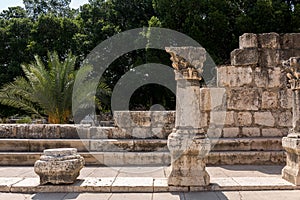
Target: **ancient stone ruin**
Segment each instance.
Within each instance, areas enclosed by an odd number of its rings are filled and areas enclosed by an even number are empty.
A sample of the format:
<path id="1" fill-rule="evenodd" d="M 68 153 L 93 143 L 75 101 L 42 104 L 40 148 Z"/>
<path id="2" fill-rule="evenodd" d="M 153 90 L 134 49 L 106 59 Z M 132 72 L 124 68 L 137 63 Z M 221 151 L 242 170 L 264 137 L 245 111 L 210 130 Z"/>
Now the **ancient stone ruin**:
<path id="1" fill-rule="evenodd" d="M 166 51 L 171 54 L 171 58 L 173 62 L 173 66 L 175 70 L 175 78 L 177 82 L 176 107 L 176 118 L 174 131 L 168 137 L 168 145 L 171 155 L 171 173 L 168 180 L 168 185 L 179 186 L 204 186 L 209 184 L 210 182 L 209 176 L 205 169 L 206 165 L 205 159 L 210 149 L 210 142 L 201 126 L 200 97 L 200 83 L 203 64 L 206 59 L 206 52 L 203 48 L 187 47 L 172 47 L 170 48 L 166 48 Z"/>
<path id="2" fill-rule="evenodd" d="M 283 142 L 284 147 L 288 153 L 288 162 L 283 174 L 291 174 L 294 179 L 298 173 L 296 162 L 298 163 L 294 148 L 297 144 L 297 138 L 290 136 L 298 134 L 297 118 L 292 118 L 298 114 L 293 109 L 293 100 L 297 107 L 297 100 L 293 96 L 298 90 L 289 87 L 297 85 L 292 81 L 288 83 L 287 76 L 292 79 L 299 74 L 287 73 L 282 65 L 282 61 L 300 55 L 300 34 L 284 34 L 280 35 L 276 33 L 258 34 L 246 33 L 240 37 L 240 47 L 231 53 L 231 65 L 217 66 L 217 86 L 213 88 L 200 88 L 198 83 L 201 78 L 202 66 L 205 59 L 205 51 L 201 48 L 195 52 L 199 54 L 197 59 L 187 60 L 182 59 L 180 55 L 192 48 L 168 48 L 167 50 L 172 56 L 177 82 L 178 97 L 177 102 L 179 110 L 174 111 L 154 112 L 143 111 L 139 112 L 130 112 L 131 122 L 119 120 L 115 127 L 97 127 L 66 125 L 0 125 L 0 148 L 2 152 L 0 153 L 1 165 L 32 165 L 39 158 L 42 151 L 48 148 L 75 147 L 81 155 L 85 158 L 87 165 L 128 166 L 167 166 L 173 163 L 169 184 L 178 186 L 183 185 L 197 172 L 199 180 L 194 182 L 194 186 L 205 185 L 209 183 L 209 178 L 205 172 L 205 165 L 264 164 L 284 164 L 286 160 L 286 154 L 282 146 L 282 138 L 286 136 L 292 127 L 294 131 Z M 180 145 L 180 141 L 185 141 L 186 132 L 193 132 L 189 145 Z M 129 113 L 115 112 L 115 116 L 121 119 Z M 179 148 L 190 146 L 185 155 Z M 205 159 L 200 156 L 211 150 Z M 184 155 L 181 160 L 177 160 L 178 155 Z M 199 103 L 199 110 L 193 107 Z M 193 158 L 200 155 L 199 161 Z M 177 174 L 184 178 L 179 180 Z M 190 113 L 194 116 L 189 119 Z M 60 139 L 54 141 L 49 139 Z"/>
<path id="3" fill-rule="evenodd" d="M 77 177 L 79 176 L 80 172 L 84 165 L 84 161 L 83 157 L 77 154 L 77 148 L 59 148 L 57 149 L 48 149 L 44 150 L 44 155 L 41 156 L 40 159 L 35 162 L 34 167 L 34 171 L 39 175 L 40 179 L 40 184 L 45 184 L 49 183 L 56 184 L 70 184 L 75 182 Z"/>
<path id="4" fill-rule="evenodd" d="M 293 109 L 292 128 L 287 137 L 282 138 L 282 144 L 287 153 L 287 164 L 282 171 L 282 177 L 292 183 L 296 185 L 300 185 L 300 75 L 300 57 L 292 57 L 288 60 L 282 63 L 285 68 L 286 66 L 287 75 L 289 79 L 290 86 L 292 90 L 293 96 Z"/>

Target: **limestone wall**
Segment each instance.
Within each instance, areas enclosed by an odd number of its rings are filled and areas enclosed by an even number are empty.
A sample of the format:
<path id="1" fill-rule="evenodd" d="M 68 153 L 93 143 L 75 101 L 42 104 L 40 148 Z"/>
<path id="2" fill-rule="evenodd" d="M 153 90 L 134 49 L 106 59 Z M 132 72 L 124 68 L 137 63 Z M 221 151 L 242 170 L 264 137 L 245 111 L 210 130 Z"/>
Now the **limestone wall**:
<path id="1" fill-rule="evenodd" d="M 240 37 L 239 45 L 239 49 L 234 50 L 231 54 L 231 66 L 219 66 L 217 69 L 217 86 L 226 90 L 227 97 L 225 105 L 226 109 L 226 121 L 222 133 L 222 137 L 270 137 L 283 136 L 287 135 L 289 129 L 292 125 L 292 114 L 291 110 L 292 106 L 292 95 L 291 91 L 287 89 L 287 83 L 285 75 L 282 71 L 281 62 L 291 57 L 300 55 L 300 34 L 288 34 L 280 35 L 276 33 L 260 34 L 256 34 L 246 33 Z M 208 122 L 213 121 L 213 119 L 210 115 Z M 206 93 L 208 89 L 204 89 L 202 93 Z"/>
<path id="2" fill-rule="evenodd" d="M 82 125 L 76 125 L 67 124 L 63 125 L 57 124 L 0 124 L 0 138 L 29 139 L 105 139 L 113 139 L 150 138 L 166 139 L 174 127 L 175 123 L 175 111 L 166 111 L 162 112 L 158 111 L 121 111 L 115 113 L 116 123 L 117 127 L 109 127 L 91 126 L 86 124 Z"/>

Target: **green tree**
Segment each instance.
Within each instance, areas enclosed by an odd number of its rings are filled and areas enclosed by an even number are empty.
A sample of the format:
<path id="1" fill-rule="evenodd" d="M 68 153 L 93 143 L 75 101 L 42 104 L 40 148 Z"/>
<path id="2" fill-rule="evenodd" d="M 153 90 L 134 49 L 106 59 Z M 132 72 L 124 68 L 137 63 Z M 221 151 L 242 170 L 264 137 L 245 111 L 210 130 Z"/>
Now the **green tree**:
<path id="1" fill-rule="evenodd" d="M 14 77 L 22 75 L 21 67 L 20 69 L 20 64 L 24 62 L 29 62 L 31 59 L 31 53 L 27 50 L 27 46 L 29 42 L 30 33 L 32 29 L 32 23 L 29 19 L 25 18 L 13 18 L 8 20 L 2 20 L 3 22 L 2 26 L 0 26 L 0 81 L 0 85 L 12 81 Z"/>
<path id="2" fill-rule="evenodd" d="M 80 22 L 74 19 L 59 17 L 57 17 L 51 14 L 43 15 L 35 22 L 33 27 L 31 30 L 31 34 L 30 41 L 28 45 L 28 50 L 34 54 L 38 54 L 44 61 L 47 59 L 47 51 L 56 51 L 61 59 L 65 58 L 66 54 L 70 51 L 80 56 L 79 48 L 80 50 L 80 45 L 77 40 L 81 33 Z"/>
<path id="3" fill-rule="evenodd" d="M 0 14 L 0 18 L 3 18 L 8 20 L 14 18 L 27 18 L 26 10 L 19 6 L 15 7 L 9 7 L 7 10 L 3 10 Z"/>
<path id="4" fill-rule="evenodd" d="M 25 8 L 29 16 L 33 18 L 33 19 L 37 19 L 38 17 L 39 16 L 45 14 L 52 14 L 56 16 L 64 16 L 62 17 L 68 16 L 72 13 L 70 8 L 69 6 L 71 2 L 71 0 L 23 0 L 23 4 L 25 5 Z"/>
<path id="5" fill-rule="evenodd" d="M 48 115 L 48 123 L 67 123 L 71 116 L 72 96 L 73 85 L 76 73 L 75 68 L 76 57 L 70 54 L 67 57 L 64 61 L 60 61 L 56 52 L 48 55 L 48 64 L 46 67 L 39 56 L 35 56 L 35 62 L 26 65 L 22 65 L 22 67 L 25 77 L 18 77 L 11 83 L 5 84 L 0 91 L 0 102 L 1 104 L 17 108 L 24 110 L 30 113 L 37 114 L 41 116 Z"/>

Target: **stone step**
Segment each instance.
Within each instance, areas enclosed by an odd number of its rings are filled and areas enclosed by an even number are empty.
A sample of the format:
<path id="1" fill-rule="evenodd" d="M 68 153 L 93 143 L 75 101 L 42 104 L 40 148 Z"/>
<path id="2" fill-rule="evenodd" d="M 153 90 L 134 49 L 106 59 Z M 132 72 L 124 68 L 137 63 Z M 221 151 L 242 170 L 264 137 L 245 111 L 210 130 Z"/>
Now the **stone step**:
<path id="1" fill-rule="evenodd" d="M 277 151 L 283 150 L 282 145 L 282 139 L 283 138 L 280 137 L 276 138 L 221 138 L 218 140 L 212 140 L 215 144 L 212 149 L 212 151 L 263 151 L 267 150 L 268 151 L 273 150 L 271 151 L 279 150 Z"/>
<path id="2" fill-rule="evenodd" d="M 168 135 L 172 132 L 173 127 L 168 125 L 161 127 L 150 127 L 152 126 L 144 127 L 137 127 L 129 129 L 124 128 L 122 129 L 115 127 L 96 127 L 86 126 L 64 125 L 39 124 L 35 125 L 17 124 L 0 124 L 0 138 L 7 139 L 147 139 L 167 139 Z M 235 137 L 246 139 L 249 137 L 249 134 L 237 135 L 238 128 L 226 128 L 226 133 L 223 134 L 224 139 Z M 283 130 L 278 132 L 278 130 L 274 129 L 269 129 L 271 130 L 262 133 L 263 136 L 270 137 L 276 136 L 277 137 L 282 137 L 285 133 L 289 132 Z M 261 134 L 259 132 L 253 135 L 258 136 Z M 272 132 L 272 130 L 276 132 Z M 233 131 L 232 133 L 229 131 Z"/>
<path id="3" fill-rule="evenodd" d="M 125 152 L 140 151 L 138 152 L 168 151 L 167 144 L 167 140 L 155 139 L 135 139 L 137 140 L 129 139 L 104 139 L 100 140 L 74 139 L 0 139 L 0 152 L 41 152 L 45 149 L 58 148 L 76 148 L 80 152 L 94 151 L 95 152 Z"/>
<path id="4" fill-rule="evenodd" d="M 208 164 L 211 165 L 264 165 L 282 165 L 286 163 L 286 155 L 284 151 L 283 150 L 281 151 L 229 151 L 211 152 L 208 157 Z"/>
<path id="5" fill-rule="evenodd" d="M 33 125 L 21 124 L 0 124 L 0 138 L 21 139 L 129 139 L 138 138 L 167 139 L 168 135 L 172 132 L 173 126 L 167 124 L 161 127 L 139 126 L 128 128 L 106 127 L 90 126 L 86 125 L 78 126 L 72 125 L 42 124 Z"/>
<path id="6" fill-rule="evenodd" d="M 86 177 L 82 179 L 78 179 L 75 183 L 67 185 L 40 185 L 39 178 L 34 178 L 30 177 L 26 178 L 15 178 L 17 177 L 0 178 L 0 192 L 11 193 L 89 193 L 87 192 L 96 193 L 94 192 L 102 193 L 134 193 L 173 192 L 193 192 L 200 191 L 198 192 L 208 191 L 212 192 L 221 191 L 255 191 L 278 190 L 299 190 L 300 187 L 286 181 L 280 177 L 274 176 L 276 177 L 220 177 L 222 178 L 215 177 L 211 177 L 211 182 L 208 186 L 196 187 L 184 187 L 168 186 L 168 182 L 167 178 L 139 177 L 106 177 L 102 178 L 96 177 Z M 192 199 L 213 199 L 217 197 L 217 195 L 211 198 L 200 198 L 200 193 L 199 196 Z M 125 199 L 126 194 L 124 194 L 122 199 Z M 127 199 L 132 199 L 131 195 Z"/>
<path id="7" fill-rule="evenodd" d="M 169 152 L 80 152 L 78 153 L 84 157 L 87 166 L 95 165 L 102 166 L 165 166 L 170 165 L 171 160 Z M 210 152 L 208 156 L 208 165 L 234 165 L 241 164 L 258 165 L 285 164 L 285 151 L 228 151 L 226 152 Z M 40 158 L 41 152 L 0 152 L 0 166 L 33 166 L 34 162 Z"/>
<path id="8" fill-rule="evenodd" d="M 168 151 L 167 144 L 167 140 L 159 139 L 92 139 L 94 140 L 86 139 L 15 139 L 0 139 L 0 152 L 41 152 L 45 149 L 54 148 L 76 148 L 80 152 L 85 152 L 89 151 L 98 152 L 131 152 L 135 151 L 142 152 L 159 152 Z M 221 138 L 217 140 L 212 140 L 213 144 L 215 144 L 212 149 L 212 151 L 243 151 L 282 150 L 281 142 L 282 138 Z"/>

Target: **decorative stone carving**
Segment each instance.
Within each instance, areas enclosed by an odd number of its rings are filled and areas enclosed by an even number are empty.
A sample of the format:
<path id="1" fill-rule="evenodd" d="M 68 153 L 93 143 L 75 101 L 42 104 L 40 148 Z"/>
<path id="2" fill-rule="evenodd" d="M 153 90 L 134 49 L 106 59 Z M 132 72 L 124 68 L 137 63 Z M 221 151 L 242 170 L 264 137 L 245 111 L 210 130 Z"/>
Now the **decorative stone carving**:
<path id="1" fill-rule="evenodd" d="M 293 127 L 287 137 L 282 138 L 282 147 L 286 150 L 287 154 L 287 163 L 282 172 L 282 177 L 288 181 L 296 185 L 300 185 L 300 57 L 292 57 L 288 60 L 283 62 L 283 66 L 287 74 L 291 87 L 293 95 L 293 116 L 292 123 Z"/>
<path id="2" fill-rule="evenodd" d="M 210 178 L 205 169 L 206 165 L 206 156 L 210 150 L 210 141 L 202 128 L 201 124 L 200 99 L 200 83 L 203 65 L 206 59 L 206 53 L 205 49 L 196 47 L 170 47 L 165 50 L 171 54 L 171 58 L 175 72 L 175 77 L 177 81 L 176 108 L 176 113 L 175 128 L 168 138 L 168 145 L 171 155 L 172 162 L 170 175 L 168 179 L 168 184 L 172 186 L 204 186 L 210 184 Z"/>
<path id="3" fill-rule="evenodd" d="M 203 71 L 202 69 L 203 67 L 203 63 L 205 62 L 206 58 L 206 52 L 204 48 L 196 47 L 167 47 L 166 50 L 171 56 L 172 65 L 175 70 L 176 80 L 182 79 L 189 80 L 200 80 L 202 79 L 201 75 Z"/>
<path id="4" fill-rule="evenodd" d="M 56 184 L 70 184 L 75 182 L 77 177 L 79 176 L 80 172 L 84 165 L 84 158 L 78 154 L 76 148 L 60 148 L 56 149 L 48 149 L 44 150 L 44 155 L 40 156 L 40 160 L 36 161 L 34 167 L 34 171 L 39 175 L 40 179 L 40 184 L 45 184 L 49 183 Z"/>

